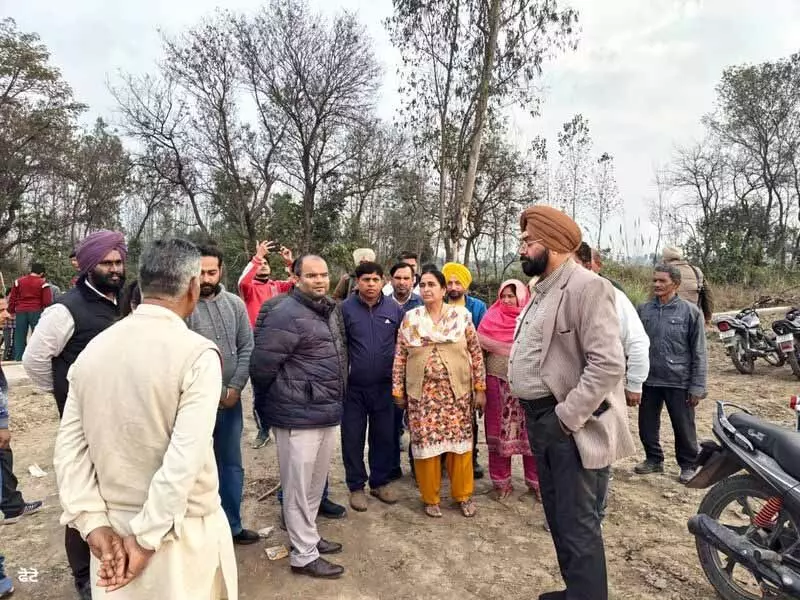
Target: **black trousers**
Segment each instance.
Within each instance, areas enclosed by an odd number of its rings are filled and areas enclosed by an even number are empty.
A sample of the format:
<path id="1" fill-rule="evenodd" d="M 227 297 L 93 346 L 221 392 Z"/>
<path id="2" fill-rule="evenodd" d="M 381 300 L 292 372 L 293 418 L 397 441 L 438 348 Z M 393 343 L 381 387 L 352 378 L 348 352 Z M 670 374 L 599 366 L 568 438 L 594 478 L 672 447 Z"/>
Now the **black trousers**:
<path id="1" fill-rule="evenodd" d="M 90 580 L 90 550 L 88 544 L 84 541 L 79 532 L 75 529 L 70 527 L 65 527 L 65 548 L 69 565 L 72 572 L 76 587 L 81 587 L 87 585 Z M 57 399 L 56 401 L 60 419 L 63 418 L 64 404 Z"/>
<path id="2" fill-rule="evenodd" d="M 608 468 L 592 470 L 584 468 L 573 437 L 564 433 L 554 410 L 555 399 L 550 402 L 520 401 L 525 411 L 528 436 L 537 464 L 543 506 L 555 548 L 562 577 L 566 585 L 566 600 L 608 600 L 607 572 L 598 501 L 608 477 Z"/>
<path id="3" fill-rule="evenodd" d="M 654 463 L 663 463 L 664 455 L 660 443 L 660 429 L 662 408 L 666 404 L 674 432 L 675 452 L 678 464 L 682 469 L 692 467 L 695 463 L 699 451 L 695 423 L 695 408 L 687 405 L 689 395 L 687 390 L 677 388 L 655 387 L 644 385 L 638 419 L 639 433 L 648 461 Z"/>
<path id="4" fill-rule="evenodd" d="M 14 517 L 18 515 L 23 511 L 25 504 L 24 498 L 17 488 L 18 482 L 13 470 L 13 453 L 11 447 L 0 449 L 0 469 L 2 469 L 2 485 L 0 507 L 0 511 L 7 517 Z"/>
<path id="5" fill-rule="evenodd" d="M 90 579 L 90 550 L 88 544 L 84 541 L 79 532 L 75 529 L 70 527 L 66 527 L 65 532 L 65 547 L 69 564 L 73 575 L 76 586 L 82 586 L 87 584 Z"/>
<path id="6" fill-rule="evenodd" d="M 396 445 L 396 433 L 395 406 L 391 393 L 391 383 L 362 388 L 349 386 L 344 403 L 341 427 L 342 452 L 347 484 L 351 492 L 363 489 L 368 480 L 371 489 L 382 487 L 391 481 L 394 469 L 400 465 L 399 445 Z M 364 463 L 364 452 L 367 439 L 369 443 L 368 453 L 369 475 Z"/>

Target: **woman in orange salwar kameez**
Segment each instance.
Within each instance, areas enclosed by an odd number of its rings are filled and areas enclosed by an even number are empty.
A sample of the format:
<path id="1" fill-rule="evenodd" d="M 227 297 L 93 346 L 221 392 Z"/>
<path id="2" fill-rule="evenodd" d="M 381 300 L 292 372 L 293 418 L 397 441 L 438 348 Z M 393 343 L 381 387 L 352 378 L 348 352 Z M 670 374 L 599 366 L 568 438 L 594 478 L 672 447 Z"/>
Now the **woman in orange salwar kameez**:
<path id="1" fill-rule="evenodd" d="M 397 403 L 407 411 L 416 478 L 428 516 L 440 518 L 441 455 L 446 454 L 445 461 L 451 485 L 451 496 L 466 517 L 472 517 L 476 510 L 472 497 L 474 486 L 472 464 L 472 412 L 485 406 L 485 368 L 478 338 L 469 313 L 465 308 L 445 304 L 446 281 L 440 271 L 429 271 L 422 274 L 419 290 L 425 306 L 408 311 L 399 331 L 393 373 L 393 394 Z"/>

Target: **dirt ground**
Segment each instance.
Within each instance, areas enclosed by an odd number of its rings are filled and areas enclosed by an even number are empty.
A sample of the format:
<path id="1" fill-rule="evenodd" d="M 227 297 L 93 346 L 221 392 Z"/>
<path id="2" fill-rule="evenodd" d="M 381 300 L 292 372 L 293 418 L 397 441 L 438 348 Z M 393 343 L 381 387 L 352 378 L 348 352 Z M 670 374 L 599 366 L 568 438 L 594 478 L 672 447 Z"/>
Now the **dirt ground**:
<path id="1" fill-rule="evenodd" d="M 278 526 L 278 506 L 274 496 L 260 503 L 255 499 L 277 481 L 277 461 L 274 443 L 261 450 L 249 449 L 255 425 L 247 418 L 244 444 L 246 477 L 244 508 L 244 526 L 255 529 L 275 524 L 271 538 L 255 545 L 237 548 L 241 599 L 292 598 L 336 599 L 512 599 L 535 598 L 539 592 L 562 588 L 551 539 L 543 529 L 543 508 L 525 495 L 519 459 L 515 459 L 515 496 L 501 504 L 489 498 L 489 481 L 476 481 L 477 516 L 469 521 L 454 510 L 446 510 L 443 520 L 424 517 L 414 484 L 407 475 L 399 484 L 401 501 L 390 508 L 371 498 L 367 513 L 350 512 L 342 521 L 319 520 L 323 537 L 344 543 L 344 553 L 334 558 L 348 570 L 339 581 L 319 581 L 291 575 L 287 559 L 269 562 L 263 549 L 288 541 Z M 701 571 L 685 520 L 695 512 L 704 492 L 685 489 L 676 482 L 678 470 L 672 454 L 672 436 L 665 411 L 662 429 L 668 468 L 664 475 L 636 476 L 631 471 L 639 455 L 615 464 L 608 514 L 604 526 L 611 598 L 632 600 L 656 598 L 686 600 L 715 597 Z M 20 568 L 38 569 L 38 583 L 18 583 L 15 597 L 47 600 L 75 598 L 63 548 L 63 530 L 58 524 L 59 508 L 51 458 L 58 417 L 52 397 L 34 392 L 18 365 L 5 365 L 11 386 L 12 443 L 20 486 L 27 499 L 45 498 L 46 509 L 13 525 L 0 526 L 0 548 L 6 556 L 6 570 L 16 578 Z M 743 404 L 768 419 L 792 426 L 795 417 L 787 407 L 789 398 L 800 386 L 787 367 L 776 369 L 760 361 L 753 376 L 738 375 L 717 341 L 711 341 L 709 399 L 698 409 L 699 438 L 709 438 L 713 400 L 725 399 Z M 341 458 L 336 455 L 331 474 L 331 498 L 343 503 L 348 501 Z M 39 480 L 28 473 L 28 467 L 36 463 L 48 474 Z M 636 413 L 631 411 L 631 426 L 636 436 Z M 484 445 L 480 461 L 487 461 Z M 244 398 L 249 410 L 250 395 Z"/>

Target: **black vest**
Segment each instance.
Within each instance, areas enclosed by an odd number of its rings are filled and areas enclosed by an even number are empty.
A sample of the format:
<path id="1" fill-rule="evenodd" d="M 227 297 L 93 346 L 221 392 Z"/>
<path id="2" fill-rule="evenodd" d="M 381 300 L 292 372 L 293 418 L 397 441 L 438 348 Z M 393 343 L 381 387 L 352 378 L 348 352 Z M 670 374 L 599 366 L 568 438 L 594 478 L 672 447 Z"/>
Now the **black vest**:
<path id="1" fill-rule="evenodd" d="M 75 324 L 74 333 L 60 354 L 52 359 L 53 381 L 53 390 L 60 416 L 62 416 L 68 393 L 68 388 L 67 374 L 70 367 L 89 342 L 97 335 L 114 323 L 119 317 L 119 307 L 87 286 L 84 275 L 78 281 L 75 287 L 59 297 L 55 303 L 64 305 L 72 315 Z"/>

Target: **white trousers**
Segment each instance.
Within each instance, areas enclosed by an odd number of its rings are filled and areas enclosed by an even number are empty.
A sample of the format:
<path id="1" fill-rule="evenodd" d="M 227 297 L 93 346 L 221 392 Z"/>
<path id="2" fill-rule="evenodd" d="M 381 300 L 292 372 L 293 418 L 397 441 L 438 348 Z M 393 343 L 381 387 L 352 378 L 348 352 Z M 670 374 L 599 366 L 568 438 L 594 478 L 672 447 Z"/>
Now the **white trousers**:
<path id="1" fill-rule="evenodd" d="M 337 436 L 337 427 L 330 427 L 318 429 L 287 429 L 273 428 L 276 441 L 283 495 L 283 513 L 290 541 L 294 548 L 290 557 L 290 565 L 298 567 L 305 566 L 320 557 L 316 546 L 320 540 L 316 524 L 316 519 L 336 442 Z"/>

